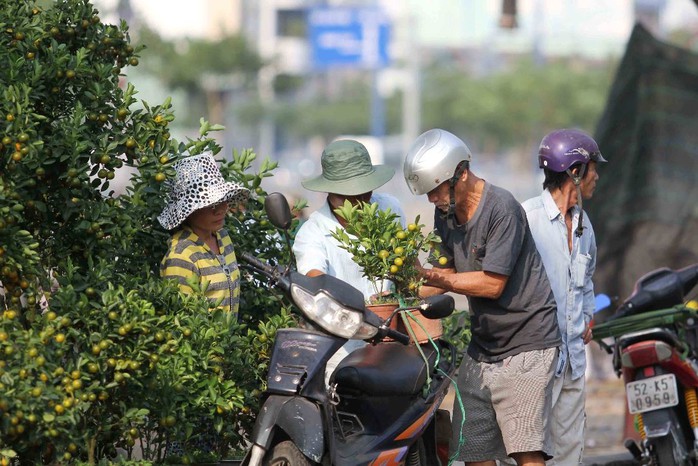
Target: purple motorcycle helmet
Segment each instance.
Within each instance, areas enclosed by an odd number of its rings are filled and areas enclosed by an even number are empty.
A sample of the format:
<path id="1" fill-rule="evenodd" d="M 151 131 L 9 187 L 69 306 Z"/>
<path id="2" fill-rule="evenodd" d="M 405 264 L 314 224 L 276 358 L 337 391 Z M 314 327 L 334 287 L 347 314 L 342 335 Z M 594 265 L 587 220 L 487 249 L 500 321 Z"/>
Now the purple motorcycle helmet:
<path id="1" fill-rule="evenodd" d="M 583 233 L 583 218 L 581 184 L 589 162 L 606 162 L 601 153 L 597 143 L 591 136 L 581 130 L 573 129 L 560 129 L 547 134 L 542 140 L 539 147 L 539 167 L 550 171 L 559 173 L 566 172 L 573 181 L 577 194 L 577 204 L 581 210 L 575 232 L 576 236 L 581 237 Z M 576 171 L 572 169 L 576 165 L 581 165 L 580 169 Z"/>
<path id="2" fill-rule="evenodd" d="M 540 143 L 538 155 L 539 157 L 539 167 L 556 172 L 564 172 L 577 163 L 585 165 L 591 161 L 598 162 L 606 162 L 600 151 L 597 143 L 591 136 L 581 130 L 573 129 L 560 129 L 551 132 L 544 137 Z"/>

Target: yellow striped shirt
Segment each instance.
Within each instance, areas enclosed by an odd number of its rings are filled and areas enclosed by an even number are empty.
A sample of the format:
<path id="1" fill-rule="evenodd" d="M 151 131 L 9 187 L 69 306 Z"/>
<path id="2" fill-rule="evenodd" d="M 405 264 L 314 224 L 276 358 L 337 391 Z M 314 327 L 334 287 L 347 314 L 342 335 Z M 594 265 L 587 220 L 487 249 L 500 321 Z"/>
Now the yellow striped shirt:
<path id="1" fill-rule="evenodd" d="M 172 235 L 168 241 L 168 250 L 161 263 L 160 271 L 162 277 L 177 280 L 181 291 L 188 294 L 194 292 L 186 280 L 193 276 L 198 276 L 201 289 L 205 289 L 205 295 L 218 306 L 228 309 L 234 313 L 238 313 L 240 288 L 240 274 L 231 238 L 227 231 L 223 229 L 216 233 L 221 255 L 216 255 L 189 227 L 185 226 Z"/>

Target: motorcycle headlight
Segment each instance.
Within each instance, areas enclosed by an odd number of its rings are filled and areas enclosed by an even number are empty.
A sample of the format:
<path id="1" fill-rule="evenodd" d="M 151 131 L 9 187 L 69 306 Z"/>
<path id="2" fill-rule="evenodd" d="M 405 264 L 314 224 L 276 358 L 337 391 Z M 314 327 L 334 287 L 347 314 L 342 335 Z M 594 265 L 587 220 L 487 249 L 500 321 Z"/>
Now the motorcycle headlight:
<path id="1" fill-rule="evenodd" d="M 362 323 L 358 331 L 354 336 L 355 339 L 361 339 L 363 340 L 371 338 L 378 332 L 378 328 L 365 323 Z"/>
<path id="2" fill-rule="evenodd" d="M 365 336 L 362 335 L 369 332 L 368 325 L 364 324 L 362 313 L 356 310 L 344 307 L 324 292 L 313 295 L 298 286 L 291 286 L 291 294 L 295 302 L 307 317 L 322 328 L 331 333 L 346 339 L 355 338 L 368 338 L 373 335 Z M 376 333 L 377 329 L 374 330 L 372 334 Z"/>

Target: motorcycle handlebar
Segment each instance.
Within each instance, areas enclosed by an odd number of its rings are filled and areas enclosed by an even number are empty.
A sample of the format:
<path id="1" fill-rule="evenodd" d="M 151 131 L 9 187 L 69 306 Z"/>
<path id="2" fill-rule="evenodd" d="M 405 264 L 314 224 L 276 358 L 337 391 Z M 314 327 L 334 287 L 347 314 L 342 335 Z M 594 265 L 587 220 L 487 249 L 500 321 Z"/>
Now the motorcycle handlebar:
<path id="1" fill-rule="evenodd" d="M 271 278 L 279 279 L 276 268 L 262 261 L 255 256 L 248 252 L 243 252 L 240 256 L 241 261 L 248 265 L 255 270 Z M 383 325 L 380 325 L 380 331 L 383 335 L 391 338 L 396 341 L 406 345 L 410 343 L 410 337 L 407 335 Z M 378 326 L 378 322 L 373 322 L 374 325 Z M 283 286 L 283 283 L 276 283 Z"/>
<path id="2" fill-rule="evenodd" d="M 250 265 L 257 270 L 266 274 L 271 275 L 274 273 L 274 268 L 270 265 L 263 262 L 253 255 L 247 252 L 243 252 L 240 257 L 242 261 Z"/>
<path id="3" fill-rule="evenodd" d="M 387 327 L 381 327 L 381 330 L 385 330 L 385 336 L 389 337 L 398 342 L 404 345 L 408 345 L 410 342 L 410 337 L 407 335 Z"/>
<path id="4" fill-rule="evenodd" d="M 393 316 L 392 316 L 386 320 L 380 317 L 369 309 L 365 309 L 364 316 L 365 322 L 378 329 L 378 333 L 373 337 L 368 340 L 376 343 L 382 340 L 386 337 L 388 337 L 396 341 L 405 345 L 410 344 L 410 338 L 409 336 L 389 327 L 389 323 Z"/>
<path id="5" fill-rule="evenodd" d="M 270 283 L 274 286 L 285 292 L 289 291 L 290 282 L 287 276 L 287 272 L 277 267 L 271 265 L 259 259 L 255 256 L 247 252 L 243 252 L 240 256 L 241 262 L 243 262 L 242 267 L 248 268 L 260 273 L 270 279 Z"/>

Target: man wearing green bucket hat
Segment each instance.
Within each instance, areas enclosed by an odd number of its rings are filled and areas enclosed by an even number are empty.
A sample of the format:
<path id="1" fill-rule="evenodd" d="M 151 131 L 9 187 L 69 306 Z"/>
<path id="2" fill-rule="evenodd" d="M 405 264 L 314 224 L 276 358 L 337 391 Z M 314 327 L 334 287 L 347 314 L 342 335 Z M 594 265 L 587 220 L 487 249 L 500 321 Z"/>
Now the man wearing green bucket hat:
<path id="1" fill-rule="evenodd" d="M 322 174 L 301 183 L 308 190 L 327 193 L 326 202 L 308 217 L 298 231 L 294 241 L 293 250 L 296 257 L 298 271 L 309 276 L 328 274 L 339 278 L 361 291 L 367 300 L 375 292 L 376 286 L 363 275 L 362 269 L 354 262 L 350 253 L 340 247 L 338 241 L 330 234 L 337 229 L 345 226 L 344 220 L 333 212 L 347 200 L 354 205 L 361 203 L 378 203 L 379 209 L 384 210 L 389 209 L 400 216 L 404 227 L 404 215 L 397 199 L 389 194 L 372 192 L 387 183 L 394 174 L 394 169 L 385 165 L 373 165 L 366 147 L 358 141 L 347 139 L 331 142 L 324 150 L 321 157 Z M 326 381 L 340 360 L 353 350 L 364 345 L 360 340 L 350 340 L 327 362 Z"/>

